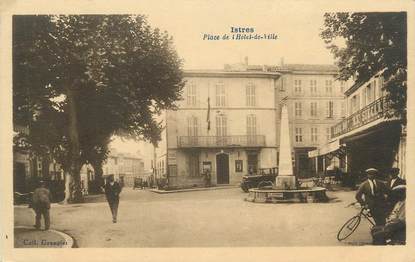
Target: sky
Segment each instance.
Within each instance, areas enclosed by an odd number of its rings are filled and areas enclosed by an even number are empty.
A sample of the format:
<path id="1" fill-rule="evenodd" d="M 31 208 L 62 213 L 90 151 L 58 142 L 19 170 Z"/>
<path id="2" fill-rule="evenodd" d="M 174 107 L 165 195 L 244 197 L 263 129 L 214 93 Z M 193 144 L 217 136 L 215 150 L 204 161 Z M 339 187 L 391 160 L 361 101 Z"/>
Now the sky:
<path id="1" fill-rule="evenodd" d="M 176 6 L 164 4 L 156 5 L 143 3 L 136 14 L 145 14 L 150 25 L 166 31 L 173 37 L 174 44 L 179 56 L 184 60 L 184 69 L 222 69 L 225 64 L 233 64 L 243 62 L 246 56 L 249 60 L 249 64 L 265 64 L 272 65 L 279 64 L 282 57 L 285 63 L 328 64 L 335 63 L 332 56 L 319 35 L 323 26 L 323 11 L 312 7 L 310 3 L 302 2 L 302 9 L 297 5 L 282 5 L 275 1 L 260 1 L 255 3 L 253 8 L 252 2 L 229 1 L 223 2 L 219 6 L 210 1 L 185 2 L 186 4 Z M 216 40 L 208 41 L 203 39 L 203 34 L 220 35 L 227 34 L 231 35 L 231 27 L 243 27 L 253 28 L 256 34 L 278 34 L 278 40 L 250 40 L 232 41 Z M 138 143 L 127 140 L 115 139 L 111 146 L 122 152 L 136 153 L 139 149 L 144 156 L 152 153 L 151 148 L 143 143 Z"/>
<path id="2" fill-rule="evenodd" d="M 312 7 L 312 3 L 302 2 L 300 9 L 298 5 L 282 4 L 275 1 L 258 1 L 252 6 L 252 2 L 230 1 L 223 1 L 219 6 L 210 1 L 190 1 L 181 6 L 156 5 L 144 6 L 140 10 L 142 14 L 147 15 L 150 25 L 167 31 L 173 38 L 179 56 L 184 59 L 184 69 L 221 69 L 225 63 L 238 63 L 243 61 L 245 56 L 249 57 L 249 64 L 278 64 L 283 56 L 285 63 L 300 63 L 333 64 L 334 60 L 330 52 L 326 49 L 323 40 L 319 37 L 320 30 L 323 26 L 323 11 Z M 256 40 L 232 41 L 216 40 L 208 41 L 202 39 L 204 34 L 221 35 L 230 33 L 231 27 L 245 27 L 254 28 L 255 33 L 273 33 L 279 36 L 279 40 Z"/>

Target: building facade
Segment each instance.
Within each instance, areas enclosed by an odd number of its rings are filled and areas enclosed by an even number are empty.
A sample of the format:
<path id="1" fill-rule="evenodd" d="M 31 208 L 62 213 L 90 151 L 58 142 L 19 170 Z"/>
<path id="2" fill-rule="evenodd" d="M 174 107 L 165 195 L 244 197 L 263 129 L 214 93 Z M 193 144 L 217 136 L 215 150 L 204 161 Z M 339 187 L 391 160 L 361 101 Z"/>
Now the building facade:
<path id="1" fill-rule="evenodd" d="M 386 175 L 391 167 L 399 167 L 401 172 L 400 176 L 404 178 L 406 175 L 406 129 L 402 124 L 401 118 L 392 117 L 390 105 L 386 92 L 383 88 L 383 79 L 380 72 L 364 83 L 356 83 L 345 91 L 345 97 L 344 101 L 347 107 L 347 111 L 346 118 L 331 127 L 331 138 L 329 142 L 314 153 L 314 157 L 317 155 L 332 159 L 338 159 L 338 165 L 343 172 L 356 175 L 362 174 L 368 168 L 373 167 L 378 169 L 382 174 Z"/>
<path id="2" fill-rule="evenodd" d="M 134 178 L 145 178 L 144 169 L 144 163 L 141 158 L 132 154 L 126 153 L 118 153 L 115 149 L 111 149 L 111 152 L 107 159 L 106 163 L 103 166 L 103 173 L 104 177 L 111 175 L 115 175 L 113 177 L 125 186 L 132 187 L 134 184 Z"/>
<path id="3" fill-rule="evenodd" d="M 163 139 L 156 150 L 156 177 L 166 177 L 170 186 L 189 186 L 203 184 L 203 174 L 209 169 L 212 184 L 237 184 L 242 180 L 242 176 L 249 173 L 258 173 L 260 169 L 278 167 L 278 158 L 280 118 L 280 107 L 282 100 L 289 105 L 290 131 L 294 151 L 293 158 L 296 174 L 301 177 L 311 176 L 309 170 L 313 163 L 308 157 L 308 152 L 327 141 L 330 127 L 340 120 L 343 112 L 341 84 L 335 80 L 337 68 L 330 66 L 305 65 L 261 66 L 252 66 L 247 64 L 237 66 L 225 66 L 224 70 L 211 71 L 207 70 L 185 71 L 186 84 L 183 91 L 183 100 L 178 102 L 178 111 L 167 111 L 161 116 L 167 125 L 162 134 Z"/>
<path id="4" fill-rule="evenodd" d="M 280 97 L 287 97 L 287 101 L 290 124 L 290 130 L 293 148 L 294 171 L 298 178 L 310 177 L 319 172 L 314 161 L 310 161 L 307 153 L 328 142 L 330 135 L 330 128 L 346 115 L 346 106 L 343 92 L 350 83 L 336 80 L 337 73 L 337 67 L 330 65 L 301 65 L 293 64 L 276 68 L 283 74 L 278 91 Z M 276 121 L 277 132 L 279 132 L 279 117 Z"/>

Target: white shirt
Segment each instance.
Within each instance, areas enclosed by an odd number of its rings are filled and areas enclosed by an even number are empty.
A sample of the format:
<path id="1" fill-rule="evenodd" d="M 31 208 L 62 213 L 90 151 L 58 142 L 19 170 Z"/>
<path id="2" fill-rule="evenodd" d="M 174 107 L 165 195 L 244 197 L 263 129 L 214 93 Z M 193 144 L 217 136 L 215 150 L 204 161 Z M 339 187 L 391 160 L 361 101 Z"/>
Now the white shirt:
<path id="1" fill-rule="evenodd" d="M 377 186 L 376 183 L 376 182 L 377 181 L 368 179 L 369 184 L 371 188 L 372 195 L 375 195 L 374 190 L 374 185 Z"/>
<path id="2" fill-rule="evenodd" d="M 395 178 L 391 180 L 391 182 L 390 187 L 393 188 L 393 185 L 397 179 L 398 178 Z"/>

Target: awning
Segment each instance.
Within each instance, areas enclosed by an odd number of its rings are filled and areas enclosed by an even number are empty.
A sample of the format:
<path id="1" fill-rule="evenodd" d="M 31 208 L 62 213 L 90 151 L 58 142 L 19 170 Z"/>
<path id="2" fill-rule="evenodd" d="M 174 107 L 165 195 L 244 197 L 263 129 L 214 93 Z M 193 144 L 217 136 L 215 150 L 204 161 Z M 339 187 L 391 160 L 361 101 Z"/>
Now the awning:
<path id="1" fill-rule="evenodd" d="M 337 150 L 340 149 L 340 142 L 337 138 L 336 140 L 324 145 L 316 150 L 310 151 L 308 153 L 309 158 L 311 158 L 328 154 Z"/>

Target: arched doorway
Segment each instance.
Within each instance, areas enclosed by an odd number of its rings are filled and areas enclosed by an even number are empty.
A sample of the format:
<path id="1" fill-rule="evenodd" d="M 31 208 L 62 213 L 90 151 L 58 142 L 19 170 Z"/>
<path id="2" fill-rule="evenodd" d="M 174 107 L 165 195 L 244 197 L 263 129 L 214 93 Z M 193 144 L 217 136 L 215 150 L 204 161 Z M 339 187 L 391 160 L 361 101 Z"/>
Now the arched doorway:
<path id="1" fill-rule="evenodd" d="M 221 153 L 216 155 L 216 164 L 217 184 L 229 184 L 229 157 L 228 155 L 224 153 Z"/>

